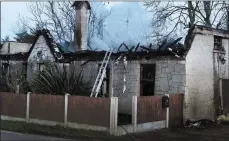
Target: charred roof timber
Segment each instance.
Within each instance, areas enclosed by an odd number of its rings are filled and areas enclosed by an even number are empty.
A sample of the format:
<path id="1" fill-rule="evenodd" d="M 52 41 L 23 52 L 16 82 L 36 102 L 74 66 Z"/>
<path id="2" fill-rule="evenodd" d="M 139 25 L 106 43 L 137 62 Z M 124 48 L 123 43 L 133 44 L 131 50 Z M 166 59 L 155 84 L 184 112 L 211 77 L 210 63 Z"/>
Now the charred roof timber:
<path id="1" fill-rule="evenodd" d="M 135 46 L 128 46 L 124 43 L 121 44 L 118 49 L 117 52 L 112 53 L 111 59 L 112 59 L 116 60 L 119 56 L 123 55 L 127 57 L 127 61 L 128 60 L 132 61 L 130 60 L 147 59 L 158 58 L 165 57 L 169 58 L 168 57 L 176 59 L 184 59 L 176 56 L 183 56 L 186 52 L 183 45 L 179 43 L 178 43 L 181 39 L 182 38 L 178 38 L 178 39 L 170 43 L 163 43 L 164 48 L 162 49 L 160 48 L 156 49 L 152 49 L 152 44 L 151 44 L 148 46 L 144 46 L 139 43 Z M 76 60 L 86 59 L 91 60 L 102 60 L 106 52 L 104 51 L 89 51 L 88 49 L 88 51 L 72 53 L 67 53 L 63 54 L 64 56 L 64 60 L 61 60 L 65 62 L 70 62 Z M 126 51 L 122 51 L 123 48 Z"/>

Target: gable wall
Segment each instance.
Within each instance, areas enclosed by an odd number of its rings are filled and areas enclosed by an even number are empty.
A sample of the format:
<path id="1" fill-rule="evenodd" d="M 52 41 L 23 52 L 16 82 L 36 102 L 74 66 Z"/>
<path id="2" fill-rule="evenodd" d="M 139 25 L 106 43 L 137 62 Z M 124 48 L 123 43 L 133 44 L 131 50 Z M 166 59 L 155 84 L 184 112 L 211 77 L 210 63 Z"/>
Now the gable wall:
<path id="1" fill-rule="evenodd" d="M 43 55 L 43 57 L 42 55 L 43 60 L 48 60 L 46 61 L 54 62 L 55 60 L 47 44 L 46 45 L 46 41 L 44 37 L 42 36 L 40 36 L 37 41 L 35 45 L 34 46 L 33 51 L 32 49 L 31 53 L 28 58 L 27 76 L 27 80 L 30 82 L 34 73 L 34 72 L 38 70 L 38 59 L 37 55 L 38 51 L 42 51 Z"/>
<path id="2" fill-rule="evenodd" d="M 219 104 L 219 78 L 228 78 L 229 60 L 228 62 L 229 57 L 228 52 L 229 48 L 228 39 L 223 39 L 222 42 L 226 50 L 226 62 L 224 65 L 218 62 L 218 53 L 213 53 L 214 45 L 214 35 L 216 35 L 228 38 L 227 36 L 220 33 L 207 31 L 201 31 L 201 34 L 196 34 L 193 41 L 192 45 L 186 57 L 186 74 L 187 74 L 186 78 L 185 99 L 185 119 L 213 119 L 216 115 L 216 109 Z"/>

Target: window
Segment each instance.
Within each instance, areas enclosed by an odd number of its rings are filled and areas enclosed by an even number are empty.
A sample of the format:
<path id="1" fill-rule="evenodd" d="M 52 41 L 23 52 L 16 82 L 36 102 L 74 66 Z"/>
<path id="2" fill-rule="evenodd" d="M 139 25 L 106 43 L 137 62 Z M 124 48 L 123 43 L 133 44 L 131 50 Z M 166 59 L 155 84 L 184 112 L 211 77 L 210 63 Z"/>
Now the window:
<path id="1" fill-rule="evenodd" d="M 214 50 L 221 50 L 222 48 L 222 37 L 218 36 L 214 36 Z"/>
<path id="2" fill-rule="evenodd" d="M 38 63 L 38 70 L 41 71 L 44 69 L 44 63 Z"/>
<path id="3" fill-rule="evenodd" d="M 140 77 L 141 75 L 140 82 L 140 95 L 143 96 L 150 96 L 154 95 L 155 80 L 155 76 L 156 66 L 155 64 L 142 64 L 141 67 L 141 72 Z"/>
<path id="4" fill-rule="evenodd" d="M 110 77 L 109 73 L 110 75 L 110 70 L 109 66 L 107 66 L 104 80 L 103 80 L 99 94 L 99 95 L 107 97 L 109 97 L 109 82 L 110 79 L 109 75 Z M 98 73 L 101 66 L 101 64 L 99 64 L 98 67 Z"/>
<path id="5" fill-rule="evenodd" d="M 27 62 L 23 62 L 23 66 L 22 71 L 23 75 L 25 75 L 26 77 L 27 71 Z"/>

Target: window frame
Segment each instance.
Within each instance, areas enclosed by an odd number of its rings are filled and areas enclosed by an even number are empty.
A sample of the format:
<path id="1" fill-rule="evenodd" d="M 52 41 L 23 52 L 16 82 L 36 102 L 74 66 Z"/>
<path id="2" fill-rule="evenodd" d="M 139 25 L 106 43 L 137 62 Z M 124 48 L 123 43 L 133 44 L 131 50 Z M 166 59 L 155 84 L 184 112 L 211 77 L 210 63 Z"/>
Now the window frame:
<path id="1" fill-rule="evenodd" d="M 146 84 L 150 84 L 150 82 L 153 86 L 153 93 L 154 94 L 150 95 L 151 96 L 155 95 L 155 85 L 156 79 L 155 81 L 156 75 L 156 63 L 152 63 L 154 64 L 140 64 L 140 96 L 149 96 L 147 93 L 147 95 L 144 95 L 143 92 L 143 86 L 141 86 L 145 83 Z M 153 80 L 151 77 L 150 79 L 144 78 L 143 73 L 144 70 L 143 69 L 144 66 L 149 67 L 149 68 L 152 67 L 154 75 L 153 73 Z"/>
<path id="2" fill-rule="evenodd" d="M 214 35 L 214 50 L 219 51 L 223 49 L 223 42 L 222 44 L 223 37 Z"/>

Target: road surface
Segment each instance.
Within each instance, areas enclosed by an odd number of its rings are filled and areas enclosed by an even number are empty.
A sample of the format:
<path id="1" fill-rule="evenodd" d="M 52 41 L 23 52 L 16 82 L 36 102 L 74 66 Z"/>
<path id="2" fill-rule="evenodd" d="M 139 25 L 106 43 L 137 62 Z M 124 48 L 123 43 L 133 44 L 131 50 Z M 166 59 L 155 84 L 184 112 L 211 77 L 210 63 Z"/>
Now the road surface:
<path id="1" fill-rule="evenodd" d="M 63 141 L 74 141 L 69 139 L 64 139 L 52 137 L 37 135 L 28 134 L 20 133 L 13 132 L 9 131 L 5 131 L 1 130 L 0 132 L 1 132 L 0 140 L 48 140 Z"/>

